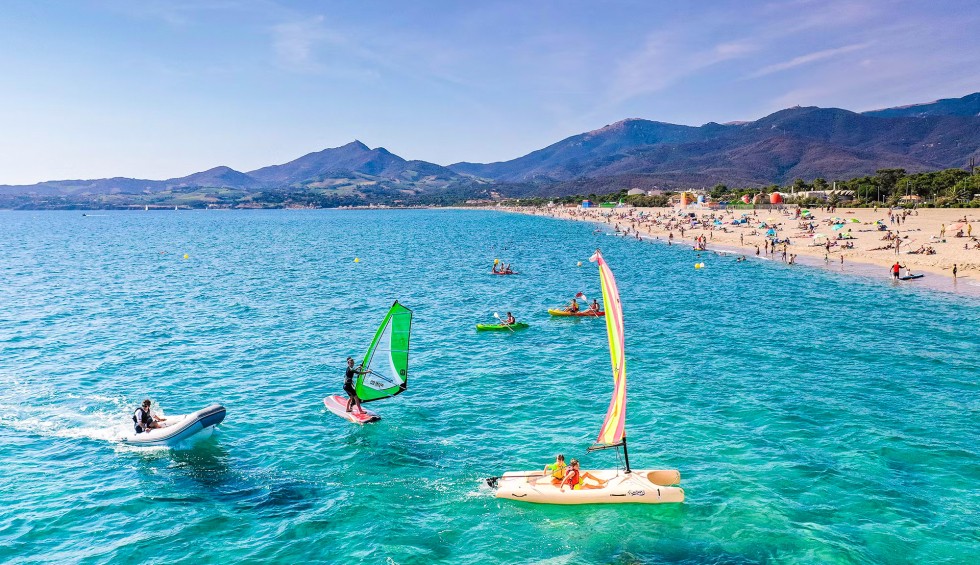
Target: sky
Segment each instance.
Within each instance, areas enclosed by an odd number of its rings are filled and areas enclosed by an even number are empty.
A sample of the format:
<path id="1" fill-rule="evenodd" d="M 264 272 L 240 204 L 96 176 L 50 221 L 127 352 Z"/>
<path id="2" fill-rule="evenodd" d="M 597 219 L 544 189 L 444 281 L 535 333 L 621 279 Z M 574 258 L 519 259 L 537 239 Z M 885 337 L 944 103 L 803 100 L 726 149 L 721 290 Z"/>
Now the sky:
<path id="1" fill-rule="evenodd" d="M 0 184 L 27 184 L 46 180 L 127 177 L 157 179 L 179 177 L 223 164 L 244 172 L 358 139 L 371 147 L 381 146 L 402 157 L 443 164 L 510 160 L 568 137 L 628 118 L 641 118 L 688 125 L 756 119 L 795 105 L 845 108 L 860 111 L 962 96 L 980 90 L 980 13 L 975 0 L 795 0 L 764 2 L 736 1 L 439 1 L 107 0 L 7 0 L 0 14 Z"/>

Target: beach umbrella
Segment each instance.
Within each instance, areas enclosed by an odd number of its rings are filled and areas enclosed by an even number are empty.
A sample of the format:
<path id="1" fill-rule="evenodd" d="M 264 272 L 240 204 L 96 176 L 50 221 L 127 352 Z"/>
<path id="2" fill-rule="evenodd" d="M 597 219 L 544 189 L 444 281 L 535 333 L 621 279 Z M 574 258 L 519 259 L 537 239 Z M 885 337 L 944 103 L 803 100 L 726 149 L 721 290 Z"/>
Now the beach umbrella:
<path id="1" fill-rule="evenodd" d="M 774 229 L 769 229 L 766 233 L 768 234 L 766 235 L 775 236 L 776 234 L 776 230 Z"/>
<path id="2" fill-rule="evenodd" d="M 957 222 L 952 224 L 946 229 L 949 231 L 956 231 L 964 228 L 965 224 L 962 222 Z"/>
<path id="3" fill-rule="evenodd" d="M 818 239 L 826 239 L 829 237 L 825 234 L 819 233 L 814 235 L 814 239 L 815 241 Z"/>

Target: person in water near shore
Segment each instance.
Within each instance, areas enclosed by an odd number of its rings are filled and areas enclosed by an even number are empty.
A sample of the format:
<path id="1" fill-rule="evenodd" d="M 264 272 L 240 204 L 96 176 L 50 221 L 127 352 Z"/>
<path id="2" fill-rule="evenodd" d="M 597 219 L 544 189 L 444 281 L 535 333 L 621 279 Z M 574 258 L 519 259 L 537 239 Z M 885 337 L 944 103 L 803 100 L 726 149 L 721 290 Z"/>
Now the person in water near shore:
<path id="1" fill-rule="evenodd" d="M 512 312 L 507 312 L 504 322 L 505 325 L 512 325 L 516 323 L 516 319 L 514 317 L 511 313 Z"/>
<path id="2" fill-rule="evenodd" d="M 897 260 L 896 262 L 891 268 L 894 280 L 898 280 L 899 279 L 901 270 L 903 267 Z"/>
<path id="3" fill-rule="evenodd" d="M 600 489 L 605 487 L 607 482 L 595 476 L 588 472 L 581 472 L 578 459 L 572 459 L 563 479 L 559 485 L 559 491 L 564 492 L 564 485 L 569 485 L 572 490 L 593 489 Z M 599 483 L 595 485 L 585 483 L 585 479 L 591 479 Z"/>
<path id="4" fill-rule="evenodd" d="M 166 418 L 156 416 L 151 413 L 151 400 L 145 399 L 140 407 L 134 411 L 133 419 L 136 433 L 148 432 L 152 429 L 161 427 L 158 422 L 166 421 Z"/>
<path id="5" fill-rule="evenodd" d="M 359 398 L 354 387 L 354 380 L 356 375 L 364 374 L 366 372 L 359 369 L 355 369 L 354 364 L 354 358 L 348 357 L 343 389 L 349 396 L 346 408 L 346 412 L 352 412 L 353 405 L 356 405 L 359 413 L 363 414 L 364 412 Z"/>
<path id="6" fill-rule="evenodd" d="M 958 272 L 957 266 L 955 263 L 952 268 L 952 273 L 954 280 L 957 278 L 957 270 Z"/>

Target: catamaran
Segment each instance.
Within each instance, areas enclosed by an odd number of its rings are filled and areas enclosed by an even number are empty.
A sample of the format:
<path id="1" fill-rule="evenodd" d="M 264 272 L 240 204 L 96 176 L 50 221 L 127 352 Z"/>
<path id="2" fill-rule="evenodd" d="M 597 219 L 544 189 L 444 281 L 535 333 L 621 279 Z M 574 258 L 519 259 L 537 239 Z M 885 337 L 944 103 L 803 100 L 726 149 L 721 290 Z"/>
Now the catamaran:
<path id="1" fill-rule="evenodd" d="M 630 467 L 625 426 L 626 414 L 626 361 L 624 349 L 624 329 L 622 307 L 616 281 L 611 270 L 598 249 L 590 260 L 598 264 L 603 298 L 614 385 L 612 397 L 597 440 L 588 452 L 621 447 L 625 469 L 583 471 L 605 483 L 578 489 L 570 488 L 540 471 L 507 472 L 503 476 L 487 478 L 487 483 L 496 489 L 496 497 L 535 503 L 558 504 L 631 503 L 678 503 L 684 501 L 684 490 L 678 486 L 681 474 L 676 470 L 635 470 Z"/>
<path id="2" fill-rule="evenodd" d="M 409 345 L 412 317 L 412 311 L 395 301 L 389 310 L 373 339 L 358 370 L 358 374 L 354 384 L 355 392 L 362 403 L 393 397 L 407 390 Z M 361 424 L 378 420 L 381 418 L 376 412 L 366 409 L 359 410 L 355 405 L 348 413 L 346 397 L 334 395 L 325 398 L 324 403 L 327 409 L 339 416 L 352 422 Z"/>

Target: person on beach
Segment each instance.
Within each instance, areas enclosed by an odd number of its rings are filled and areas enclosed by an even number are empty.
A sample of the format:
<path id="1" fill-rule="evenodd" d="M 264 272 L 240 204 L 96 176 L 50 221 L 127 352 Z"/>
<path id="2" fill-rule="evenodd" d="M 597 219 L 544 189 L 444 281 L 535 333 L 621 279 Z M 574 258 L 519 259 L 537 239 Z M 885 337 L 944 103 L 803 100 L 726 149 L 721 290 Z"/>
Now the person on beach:
<path id="1" fill-rule="evenodd" d="M 946 237 L 945 236 L 945 223 L 941 224 L 940 234 L 940 238 Z"/>
<path id="2" fill-rule="evenodd" d="M 901 270 L 903 267 L 897 260 L 896 262 L 891 268 L 894 280 L 898 280 L 899 279 Z"/>
<path id="3" fill-rule="evenodd" d="M 356 405 L 358 412 L 363 414 L 364 411 L 361 405 L 361 401 L 357 395 L 354 386 L 354 380 L 356 375 L 364 374 L 366 371 L 354 368 L 354 359 L 348 356 L 343 390 L 347 393 L 349 397 L 346 408 L 346 412 L 352 412 L 352 408 Z"/>
<path id="4" fill-rule="evenodd" d="M 166 421 L 166 418 L 156 416 L 151 413 L 151 400 L 145 399 L 140 407 L 134 411 L 133 420 L 136 434 L 141 433 L 148 432 L 152 429 L 161 427 L 159 422 Z"/>
<path id="5" fill-rule="evenodd" d="M 952 271 L 952 273 L 954 280 L 957 278 L 957 270 L 958 272 L 957 265 L 955 264 L 953 264 Z"/>
<path id="6" fill-rule="evenodd" d="M 572 490 L 593 489 L 600 489 L 605 487 L 607 482 L 595 476 L 588 472 L 581 472 L 578 459 L 572 459 L 563 479 L 559 486 L 559 491 L 564 492 L 564 485 L 569 485 Z M 599 484 L 593 485 L 585 483 L 586 479 L 592 479 Z"/>

